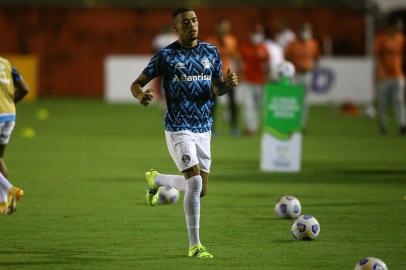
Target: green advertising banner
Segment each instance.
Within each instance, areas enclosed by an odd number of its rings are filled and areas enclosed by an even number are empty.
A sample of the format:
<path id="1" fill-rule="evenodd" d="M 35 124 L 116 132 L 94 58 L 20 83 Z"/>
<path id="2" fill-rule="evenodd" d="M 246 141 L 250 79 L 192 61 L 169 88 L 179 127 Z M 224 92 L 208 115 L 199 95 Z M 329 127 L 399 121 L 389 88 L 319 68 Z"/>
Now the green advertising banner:
<path id="1" fill-rule="evenodd" d="M 266 132 L 279 139 L 286 140 L 290 138 L 293 132 L 301 130 L 302 111 L 304 96 L 304 90 L 302 86 L 296 85 L 291 85 L 286 79 L 273 84 L 270 83 L 265 86 L 265 90 L 263 112 L 263 130 Z"/>

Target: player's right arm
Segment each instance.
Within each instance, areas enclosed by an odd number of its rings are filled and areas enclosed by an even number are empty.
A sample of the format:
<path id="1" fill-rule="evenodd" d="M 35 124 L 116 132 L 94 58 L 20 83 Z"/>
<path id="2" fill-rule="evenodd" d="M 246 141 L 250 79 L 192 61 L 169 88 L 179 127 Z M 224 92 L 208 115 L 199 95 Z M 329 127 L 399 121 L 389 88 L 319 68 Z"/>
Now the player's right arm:
<path id="1" fill-rule="evenodd" d="M 132 95 L 143 105 L 148 105 L 151 101 L 153 97 L 151 93 L 153 91 L 152 89 L 148 89 L 145 91 L 143 91 L 143 87 L 151 81 L 151 78 L 150 78 L 143 73 L 141 73 L 139 77 L 132 83 L 131 88 Z"/>
<path id="2" fill-rule="evenodd" d="M 148 89 L 145 91 L 143 91 L 143 87 L 149 83 L 152 79 L 161 75 L 162 75 L 162 53 L 159 49 L 153 56 L 147 66 L 137 79 L 132 83 L 131 88 L 132 95 L 143 105 L 148 105 L 151 101 L 153 97 L 151 93 L 154 90 Z"/>
<path id="3" fill-rule="evenodd" d="M 29 91 L 29 87 L 28 86 L 22 77 L 14 67 L 12 69 L 12 76 L 15 89 L 14 95 L 13 99 L 15 103 L 19 102 L 20 101 L 27 95 Z"/>

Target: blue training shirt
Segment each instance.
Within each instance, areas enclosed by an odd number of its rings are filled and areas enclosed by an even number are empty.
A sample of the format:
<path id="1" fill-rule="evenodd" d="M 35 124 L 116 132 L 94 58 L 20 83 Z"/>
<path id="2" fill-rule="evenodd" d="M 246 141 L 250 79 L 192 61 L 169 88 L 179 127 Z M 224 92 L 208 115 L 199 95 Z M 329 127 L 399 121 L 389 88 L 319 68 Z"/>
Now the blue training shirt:
<path id="1" fill-rule="evenodd" d="M 212 83 L 214 79 L 222 77 L 222 63 L 217 49 L 211 44 L 199 41 L 196 47 L 188 48 L 182 47 L 177 41 L 168 46 L 157 51 L 151 59 L 148 65 L 142 72 L 151 79 L 158 76 L 163 76 L 163 85 L 165 92 L 167 107 L 167 112 L 165 118 L 165 129 L 168 131 L 176 131 L 189 130 L 196 133 L 206 132 L 210 130 L 213 122 L 212 114 L 212 110 L 214 103 L 214 94 L 212 94 Z"/>

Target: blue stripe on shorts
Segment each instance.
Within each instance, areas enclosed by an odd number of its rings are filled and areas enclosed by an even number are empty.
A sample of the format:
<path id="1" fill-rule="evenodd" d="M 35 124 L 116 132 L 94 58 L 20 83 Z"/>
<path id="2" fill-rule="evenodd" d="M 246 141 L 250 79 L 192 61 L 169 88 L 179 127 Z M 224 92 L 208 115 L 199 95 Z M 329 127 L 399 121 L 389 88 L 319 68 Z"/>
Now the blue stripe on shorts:
<path id="1" fill-rule="evenodd" d="M 0 122 L 8 122 L 15 121 L 16 119 L 16 115 L 14 114 L 10 114 L 6 115 L 0 115 Z"/>

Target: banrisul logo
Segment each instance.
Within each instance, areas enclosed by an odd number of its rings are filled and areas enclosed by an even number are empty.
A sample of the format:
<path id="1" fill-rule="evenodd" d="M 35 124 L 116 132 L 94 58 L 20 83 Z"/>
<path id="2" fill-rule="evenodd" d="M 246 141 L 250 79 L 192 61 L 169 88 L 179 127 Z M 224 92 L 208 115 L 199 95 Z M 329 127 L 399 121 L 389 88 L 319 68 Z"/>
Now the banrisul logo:
<path id="1" fill-rule="evenodd" d="M 211 79 L 211 75 L 207 75 L 202 73 L 198 75 L 190 75 L 182 74 L 179 78 L 179 76 L 175 74 L 172 80 L 174 82 L 184 82 L 201 81 L 210 81 Z"/>

